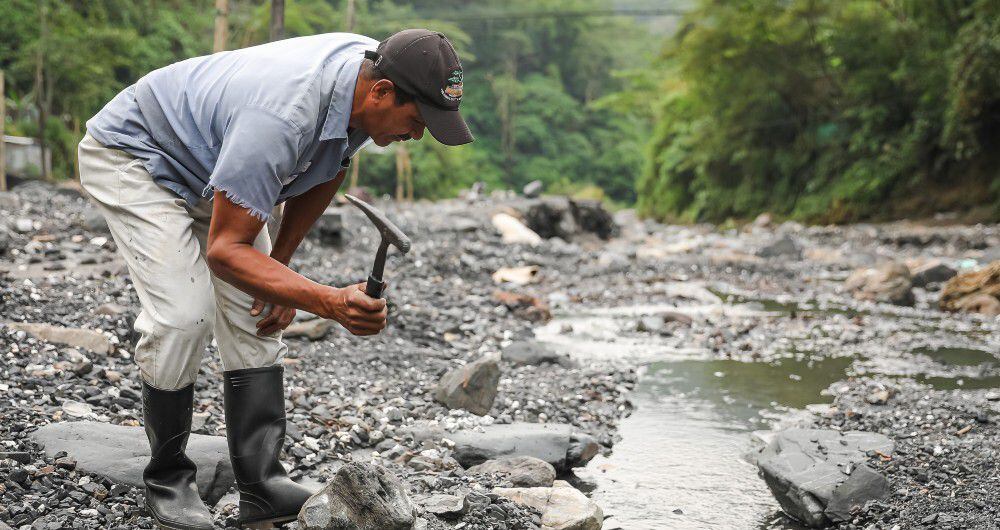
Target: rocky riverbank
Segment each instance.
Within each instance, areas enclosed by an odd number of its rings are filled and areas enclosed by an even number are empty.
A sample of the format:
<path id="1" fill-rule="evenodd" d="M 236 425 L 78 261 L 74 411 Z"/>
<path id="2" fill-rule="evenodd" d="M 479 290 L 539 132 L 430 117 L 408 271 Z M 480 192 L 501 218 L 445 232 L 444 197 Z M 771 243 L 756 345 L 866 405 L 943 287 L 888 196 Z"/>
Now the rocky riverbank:
<path id="1" fill-rule="evenodd" d="M 614 447 L 617 422 L 631 411 L 628 393 L 636 382 L 635 361 L 629 353 L 575 350 L 571 339 L 588 330 L 567 325 L 548 333 L 567 339 L 567 352 L 541 345 L 533 334 L 550 316 L 611 307 L 660 305 L 675 309 L 628 321 L 613 331 L 620 342 L 654 336 L 668 348 L 702 351 L 714 358 L 765 364 L 787 359 L 849 358 L 842 380 L 830 387 L 835 403 L 797 421 L 802 425 L 881 432 L 896 443 L 892 460 L 870 464 L 890 478 L 892 497 L 857 509 L 843 527 L 907 528 L 942 523 L 971 526 L 992 520 L 998 487 L 996 422 L 1000 325 L 995 318 L 969 313 L 942 313 L 938 307 L 943 273 L 974 270 L 1000 258 L 1000 227 L 907 224 L 806 227 L 764 219 L 737 230 L 709 226 L 675 227 L 640 221 L 625 211 L 612 219 L 586 203 L 568 205 L 563 199 L 483 198 L 403 205 L 381 204 L 415 242 L 407 257 L 391 256 L 387 267 L 392 308 L 389 330 L 377 337 L 361 340 L 321 321 L 302 318 L 293 325 L 285 366 L 290 445 L 286 456 L 294 477 L 325 483 L 347 462 L 378 462 L 404 483 L 421 523 L 430 528 L 531 528 L 552 522 L 553 507 L 532 501 L 519 474 L 468 472 L 471 465 L 513 449 L 496 446 L 514 429 L 541 444 L 530 451 L 560 473 Z M 130 328 L 138 306 L 102 221 L 75 191 L 31 183 L 0 197 L 0 312 L 7 323 L 49 324 L 69 330 L 16 325 L 0 328 L 3 398 L 0 402 L 0 468 L 8 477 L 0 487 L 0 520 L 16 528 L 147 528 L 150 522 L 141 512 L 141 491 L 82 468 L 72 455 L 43 450 L 33 433 L 44 425 L 72 420 L 138 427 L 138 373 L 128 354 L 136 337 Z M 292 265 L 316 281 L 342 285 L 364 279 L 376 244 L 374 231 L 359 213 L 345 206 L 325 221 L 323 233 L 306 241 Z M 196 433 L 212 436 L 224 435 L 219 360 L 211 346 L 206 353 L 196 391 Z M 447 373 L 474 367 L 485 392 L 464 396 L 438 388 Z M 957 347 L 991 356 L 974 362 L 941 363 L 935 352 Z M 222 496 L 214 509 L 220 527 L 235 523 L 232 496 Z M 596 516 L 585 499 L 560 494 L 587 519 Z M 511 226 L 505 215 L 534 227 L 534 237 Z M 558 435 L 530 431 L 542 423 L 558 430 Z M 935 383 L 960 381 L 954 389 L 934 389 Z M 885 267 L 885 261 L 906 267 L 906 275 Z M 756 309 L 753 313 L 728 311 L 734 305 Z"/>

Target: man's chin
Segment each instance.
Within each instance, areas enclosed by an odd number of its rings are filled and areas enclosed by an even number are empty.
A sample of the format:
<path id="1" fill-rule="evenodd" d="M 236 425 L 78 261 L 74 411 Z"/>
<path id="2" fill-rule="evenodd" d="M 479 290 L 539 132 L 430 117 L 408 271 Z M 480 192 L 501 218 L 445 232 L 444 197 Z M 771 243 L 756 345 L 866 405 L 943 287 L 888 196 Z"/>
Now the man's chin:
<path id="1" fill-rule="evenodd" d="M 373 143 L 380 147 L 385 147 L 392 143 L 392 139 L 390 138 L 373 138 Z"/>

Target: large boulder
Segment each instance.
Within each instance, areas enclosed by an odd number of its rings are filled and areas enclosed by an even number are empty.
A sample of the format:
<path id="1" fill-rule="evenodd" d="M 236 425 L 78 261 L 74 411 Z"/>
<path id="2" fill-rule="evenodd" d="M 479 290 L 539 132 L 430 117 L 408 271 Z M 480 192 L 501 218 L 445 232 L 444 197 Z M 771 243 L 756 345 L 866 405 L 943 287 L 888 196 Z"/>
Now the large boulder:
<path id="1" fill-rule="evenodd" d="M 566 482 L 561 480 L 555 482 L 552 487 L 514 488 L 494 488 L 494 493 L 520 504 L 531 507 L 542 513 L 542 530 L 601 530 L 603 523 L 603 513 L 600 507 Z"/>
<path id="2" fill-rule="evenodd" d="M 592 233 L 604 240 L 618 234 L 618 227 L 610 213 L 606 211 L 600 201 L 592 200 L 574 200 L 564 197 L 545 197 L 528 201 L 521 206 L 526 225 L 540 236 L 546 238 L 559 237 L 567 241 L 582 233 Z"/>
<path id="3" fill-rule="evenodd" d="M 464 467 L 474 466 L 490 460 L 506 456 L 531 456 L 549 463 L 557 470 L 566 470 L 583 465 L 597 454 L 599 447 L 594 438 L 582 432 L 575 432 L 572 426 L 565 424 L 548 423 L 544 424 L 515 422 L 508 424 L 496 424 L 482 427 L 481 430 L 465 430 L 442 435 L 455 443 L 453 457 Z"/>
<path id="4" fill-rule="evenodd" d="M 79 470 L 104 476 L 114 482 L 143 488 L 142 473 L 150 458 L 149 444 L 143 428 L 115 425 L 90 421 L 50 423 L 31 434 L 34 440 L 44 446 L 45 454 L 51 457 L 63 451 L 75 459 Z M 226 437 L 191 434 L 187 446 L 187 454 L 197 465 L 197 483 L 200 495 L 210 505 L 214 505 L 234 483 L 234 476 L 230 461 Z"/>
<path id="5" fill-rule="evenodd" d="M 22 331 L 38 339 L 55 344 L 60 344 L 92 351 L 101 354 L 107 354 L 113 350 L 113 345 L 108 337 L 100 331 L 80 328 L 70 328 L 43 323 L 32 323 L 18 322 L 5 324 L 8 328 Z"/>
<path id="6" fill-rule="evenodd" d="M 549 463 L 537 458 L 529 456 L 509 456 L 490 460 L 478 465 L 473 466 L 466 470 L 468 474 L 498 474 L 503 475 L 510 480 L 513 485 L 519 487 L 551 487 L 556 477 L 555 468 Z"/>
<path id="7" fill-rule="evenodd" d="M 891 455 L 895 444 L 883 434 L 855 431 L 845 432 L 821 429 L 789 429 L 777 433 L 756 459 L 759 472 L 784 511 L 792 517 L 812 527 L 821 527 L 833 522 L 849 521 L 851 509 L 868 501 L 885 498 L 890 491 L 886 478 L 869 467 L 864 463 L 877 454 Z"/>
<path id="8" fill-rule="evenodd" d="M 852 294 L 855 299 L 873 301 L 905 306 L 912 306 L 916 300 L 912 291 L 912 282 L 909 269 L 903 264 L 888 262 L 875 269 L 860 269 L 851 274 L 844 284 L 844 289 Z"/>
<path id="9" fill-rule="evenodd" d="M 994 316 L 1000 313 L 1000 260 L 993 262 L 981 270 L 958 275 L 948 281 L 942 289 L 939 303 L 942 310 L 953 311 L 978 312 Z"/>
<path id="10" fill-rule="evenodd" d="M 402 483 L 382 467 L 370 464 L 351 462 L 344 465 L 321 491 L 311 497 L 302 508 L 298 517 L 298 527 L 302 530 L 410 530 L 414 525 L 416 508 L 408 496 Z"/>
<path id="11" fill-rule="evenodd" d="M 489 412 L 497 395 L 500 372 L 497 355 L 488 355 L 462 367 L 454 369 L 445 374 L 439 382 L 434 393 L 434 398 L 450 409 L 464 409 L 478 415 L 484 415 Z"/>

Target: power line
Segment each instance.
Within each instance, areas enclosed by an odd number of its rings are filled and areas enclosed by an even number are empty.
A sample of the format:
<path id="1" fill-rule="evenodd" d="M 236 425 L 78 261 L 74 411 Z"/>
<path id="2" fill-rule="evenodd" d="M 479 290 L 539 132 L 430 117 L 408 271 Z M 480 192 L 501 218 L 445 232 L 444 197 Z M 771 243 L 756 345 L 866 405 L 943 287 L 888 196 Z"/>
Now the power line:
<path id="1" fill-rule="evenodd" d="M 458 22 L 479 22 L 506 21 L 545 18 L 558 18 L 563 19 L 597 17 L 643 17 L 662 16 L 673 17 L 685 15 L 685 11 L 674 8 L 621 8 L 617 9 L 580 10 L 570 11 L 532 11 L 518 12 L 504 11 L 482 12 L 464 14 L 455 12 L 419 13 L 406 17 L 391 17 L 382 19 L 392 21 L 409 20 L 415 18 L 431 19 Z"/>

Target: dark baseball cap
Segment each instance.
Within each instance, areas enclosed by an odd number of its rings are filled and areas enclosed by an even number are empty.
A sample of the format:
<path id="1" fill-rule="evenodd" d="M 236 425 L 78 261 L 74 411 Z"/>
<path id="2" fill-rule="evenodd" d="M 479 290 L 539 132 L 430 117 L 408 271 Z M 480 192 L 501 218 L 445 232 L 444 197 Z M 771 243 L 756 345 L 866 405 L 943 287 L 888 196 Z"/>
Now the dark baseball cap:
<path id="1" fill-rule="evenodd" d="M 403 91 L 413 95 L 417 106 L 428 129 L 435 139 L 446 145 L 460 145 L 472 142 L 474 137 L 459 112 L 459 107 L 463 93 L 463 68 L 451 42 L 441 33 L 423 29 L 408 29 L 396 33 L 380 43 L 376 51 L 369 51 L 364 55 L 375 62 L 375 67 Z"/>

